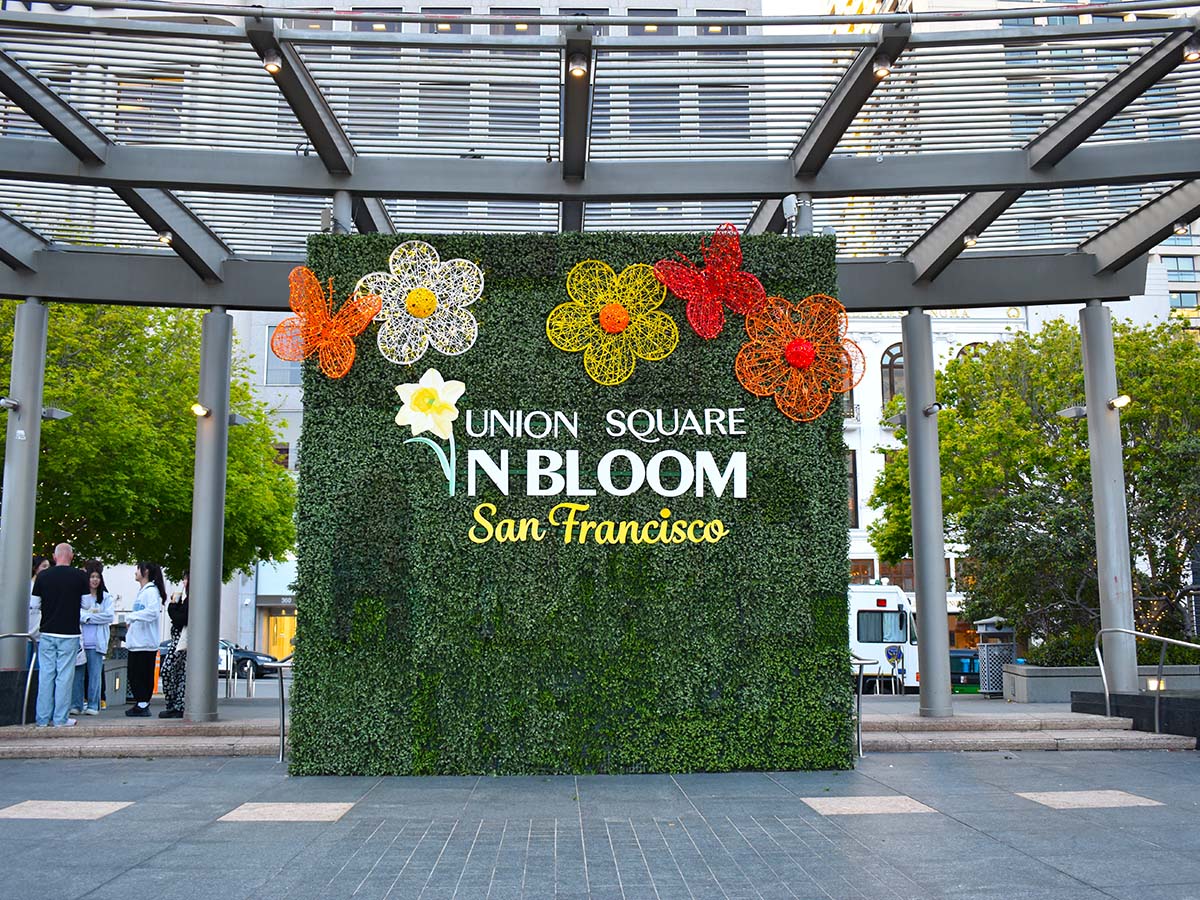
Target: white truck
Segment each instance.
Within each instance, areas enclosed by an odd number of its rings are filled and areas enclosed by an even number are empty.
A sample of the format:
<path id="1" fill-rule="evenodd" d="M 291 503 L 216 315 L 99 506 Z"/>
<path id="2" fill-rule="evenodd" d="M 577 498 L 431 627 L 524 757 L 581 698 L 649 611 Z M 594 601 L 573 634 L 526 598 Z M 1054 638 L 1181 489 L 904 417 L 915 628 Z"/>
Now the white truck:
<path id="1" fill-rule="evenodd" d="M 916 691 L 919 687 L 919 663 L 915 617 L 911 601 L 899 586 L 887 584 L 849 586 L 849 648 L 855 656 L 874 661 L 864 667 L 864 692 Z"/>

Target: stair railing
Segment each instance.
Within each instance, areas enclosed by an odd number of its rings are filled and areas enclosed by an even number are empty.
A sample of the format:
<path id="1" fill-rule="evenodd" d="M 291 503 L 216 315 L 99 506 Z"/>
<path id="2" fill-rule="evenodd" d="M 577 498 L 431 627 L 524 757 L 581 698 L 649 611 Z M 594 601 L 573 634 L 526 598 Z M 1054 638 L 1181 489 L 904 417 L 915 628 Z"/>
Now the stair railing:
<path id="1" fill-rule="evenodd" d="M 283 670 L 293 668 L 293 653 L 283 659 L 273 662 L 266 662 L 261 664 L 263 668 L 274 669 L 278 672 L 279 704 L 279 745 L 278 762 L 283 763 L 285 754 L 286 727 Z"/>
<path id="2" fill-rule="evenodd" d="M 1101 650 L 1101 637 L 1107 633 L 1132 635 L 1137 639 L 1148 639 L 1162 644 L 1157 672 L 1158 688 L 1155 692 L 1155 734 L 1161 734 L 1160 713 L 1164 666 L 1167 646 L 1174 645 L 1200 650 L 1200 644 L 1192 643 L 1162 636 L 1119 627 L 1099 628 L 1094 641 L 1094 649 L 1099 665 L 1105 697 L 1106 716 L 1112 717 L 1110 691 Z"/>

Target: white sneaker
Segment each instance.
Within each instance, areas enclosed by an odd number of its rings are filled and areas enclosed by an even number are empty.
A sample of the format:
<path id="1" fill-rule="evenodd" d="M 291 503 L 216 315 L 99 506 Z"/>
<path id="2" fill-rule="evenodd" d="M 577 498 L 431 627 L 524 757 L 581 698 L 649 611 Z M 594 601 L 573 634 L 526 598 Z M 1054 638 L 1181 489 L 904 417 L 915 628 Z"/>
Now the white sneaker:
<path id="1" fill-rule="evenodd" d="M 99 710 L 89 707 L 83 708 L 83 715 L 91 716 L 95 716 L 99 715 Z"/>
<path id="2" fill-rule="evenodd" d="M 74 707 L 69 710 L 69 715 L 79 715 L 82 711 L 78 708 Z"/>
<path id="3" fill-rule="evenodd" d="M 56 727 L 72 727 L 77 724 L 77 720 L 73 718 L 68 718 L 65 723 L 61 726 L 53 726 Z"/>

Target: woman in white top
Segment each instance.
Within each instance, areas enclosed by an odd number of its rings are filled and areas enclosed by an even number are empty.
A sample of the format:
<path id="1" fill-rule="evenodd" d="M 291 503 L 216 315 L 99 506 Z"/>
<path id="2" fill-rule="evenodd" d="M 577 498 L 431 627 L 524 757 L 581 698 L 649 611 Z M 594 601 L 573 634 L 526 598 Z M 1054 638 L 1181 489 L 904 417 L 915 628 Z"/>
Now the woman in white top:
<path id="1" fill-rule="evenodd" d="M 137 564 L 135 578 L 140 588 L 127 619 L 126 645 L 128 649 L 128 671 L 129 685 L 134 697 L 135 705 L 126 710 L 126 715 L 133 717 L 150 717 L 149 704 L 154 686 L 154 665 L 161 634 L 161 612 L 166 592 L 160 565 L 144 561 Z"/>
<path id="2" fill-rule="evenodd" d="M 83 714 L 94 716 L 99 714 L 104 660 L 109 644 L 110 626 L 114 619 L 114 597 L 107 591 L 99 563 L 91 563 L 86 567 L 89 572 L 89 593 L 81 597 L 80 625 L 82 643 L 85 655 L 85 664 L 76 668 L 72 707 Z M 87 681 L 85 698 L 85 676 Z"/>

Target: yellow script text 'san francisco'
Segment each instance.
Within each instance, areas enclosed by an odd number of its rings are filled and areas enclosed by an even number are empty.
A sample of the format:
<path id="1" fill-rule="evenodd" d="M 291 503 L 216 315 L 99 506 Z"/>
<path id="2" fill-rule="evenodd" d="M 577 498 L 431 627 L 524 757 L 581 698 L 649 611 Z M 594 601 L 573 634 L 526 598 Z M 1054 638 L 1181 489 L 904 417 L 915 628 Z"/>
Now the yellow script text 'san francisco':
<path id="1" fill-rule="evenodd" d="M 561 530 L 563 544 L 582 544 L 590 542 L 601 545 L 624 544 L 684 544 L 717 543 L 729 533 L 722 520 L 672 519 L 669 508 L 662 508 L 658 518 L 642 522 L 631 520 L 621 521 L 585 519 L 581 516 L 590 508 L 588 504 L 561 503 L 551 508 L 545 521 L 534 517 L 514 518 L 497 518 L 498 509 L 494 504 L 485 502 L 476 506 L 473 515 L 476 524 L 469 529 L 468 537 L 474 544 L 542 541 L 552 529 Z"/>

